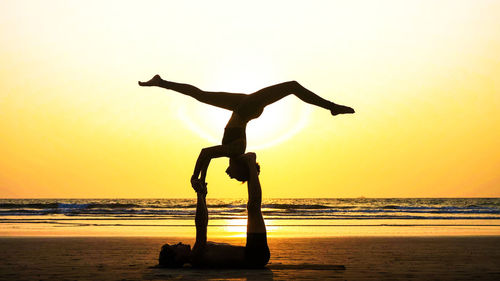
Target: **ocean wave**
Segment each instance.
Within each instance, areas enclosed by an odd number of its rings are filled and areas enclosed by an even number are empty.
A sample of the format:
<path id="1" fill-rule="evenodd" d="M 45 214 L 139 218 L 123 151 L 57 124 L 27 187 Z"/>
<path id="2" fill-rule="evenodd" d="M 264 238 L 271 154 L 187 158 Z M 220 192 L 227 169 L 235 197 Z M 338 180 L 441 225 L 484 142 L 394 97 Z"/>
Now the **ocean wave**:
<path id="1" fill-rule="evenodd" d="M 12 203 L 0 203 L 0 209 L 42 209 L 53 208 L 57 208 L 59 204 L 57 203 L 28 203 L 24 204 Z"/>
<path id="2" fill-rule="evenodd" d="M 262 211 L 265 216 L 280 219 L 312 218 L 329 219 L 462 219 L 500 219 L 500 199 L 496 198 L 431 199 L 405 198 L 381 199 L 358 198 L 348 199 L 273 199 L 263 200 Z M 0 217 L 11 216 L 50 216 L 54 215 L 72 217 L 139 217 L 182 218 L 191 219 L 196 209 L 196 199 L 0 199 Z M 210 216 L 230 219 L 246 215 L 246 200 L 236 199 L 208 199 L 207 203 Z"/>
<path id="3" fill-rule="evenodd" d="M 333 207 L 329 206 L 328 206 L 316 204 L 263 204 L 262 207 L 263 208 L 283 209 L 309 209 L 328 209 Z"/>

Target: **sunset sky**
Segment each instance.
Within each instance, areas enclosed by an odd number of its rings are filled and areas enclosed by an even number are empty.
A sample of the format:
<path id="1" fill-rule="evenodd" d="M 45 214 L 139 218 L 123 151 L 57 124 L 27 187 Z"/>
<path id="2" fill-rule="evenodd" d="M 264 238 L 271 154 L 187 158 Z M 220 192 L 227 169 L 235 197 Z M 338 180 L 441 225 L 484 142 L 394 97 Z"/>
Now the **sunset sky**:
<path id="1" fill-rule="evenodd" d="M 260 118 L 249 123 L 247 132 L 250 151 L 255 151 L 262 167 L 261 180 L 264 197 L 499 197 L 500 190 L 500 1 L 124 1 L 4 1 L 0 1 L 0 198 L 174 198 L 195 197 L 189 181 L 200 148 L 219 144 L 230 112 L 202 104 L 191 98 L 164 89 L 139 87 L 136 80 L 147 80 L 157 73 L 167 80 L 190 83 L 206 90 L 250 93 L 269 85 L 294 79 L 324 98 L 353 107 L 357 114 L 332 117 L 329 111 L 303 103 L 295 97 L 290 96 L 268 107 Z M 246 197 L 246 186 L 226 177 L 227 158 L 213 160 L 207 176 L 209 197 Z"/>

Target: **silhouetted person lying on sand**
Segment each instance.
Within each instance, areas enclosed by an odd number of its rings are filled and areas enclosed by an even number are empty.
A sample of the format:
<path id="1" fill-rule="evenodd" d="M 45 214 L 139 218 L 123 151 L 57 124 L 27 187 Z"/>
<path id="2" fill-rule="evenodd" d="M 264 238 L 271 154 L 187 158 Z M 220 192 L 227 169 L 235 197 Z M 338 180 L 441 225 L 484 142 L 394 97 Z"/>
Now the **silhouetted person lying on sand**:
<path id="1" fill-rule="evenodd" d="M 191 181 L 194 186 L 198 182 L 205 183 L 207 169 L 212 158 L 225 157 L 229 157 L 230 161 L 226 173 L 231 177 L 243 182 L 247 180 L 244 163 L 238 159 L 241 155 L 245 153 L 246 145 L 246 136 L 245 132 L 247 123 L 251 120 L 260 116 L 266 106 L 275 102 L 291 94 L 295 95 L 304 102 L 311 104 L 330 110 L 332 115 L 355 113 L 352 108 L 334 103 L 324 99 L 305 88 L 295 81 L 290 81 L 264 88 L 256 92 L 249 95 L 238 93 L 216 92 L 209 92 L 203 91 L 191 85 L 172 82 L 163 80 L 159 75 L 155 75 L 152 79 L 146 82 L 139 82 L 139 86 L 156 86 L 176 91 L 183 94 L 190 96 L 202 102 L 215 106 L 233 111 L 232 115 L 226 126 L 221 145 L 205 148 L 201 152 L 197 160 Z"/>
<path id="2" fill-rule="evenodd" d="M 197 182 L 195 189 L 197 193 L 197 204 L 195 220 L 196 226 L 196 241 L 192 251 L 189 245 L 180 243 L 173 245 L 166 244 L 162 247 L 159 260 L 160 266 L 169 267 L 181 267 L 185 264 L 188 263 L 195 267 L 201 267 L 218 268 L 223 267 L 228 268 L 259 268 L 263 267 L 268 263 L 270 256 L 267 240 L 266 229 L 263 217 L 261 211 L 262 194 L 259 179 L 255 153 L 247 153 L 239 156 L 239 161 L 245 165 L 248 175 L 248 199 L 247 208 L 248 212 L 247 227 L 247 237 L 246 246 L 237 246 L 221 243 L 207 242 L 208 212 L 206 202 L 206 196 L 207 192 L 206 183 Z"/>

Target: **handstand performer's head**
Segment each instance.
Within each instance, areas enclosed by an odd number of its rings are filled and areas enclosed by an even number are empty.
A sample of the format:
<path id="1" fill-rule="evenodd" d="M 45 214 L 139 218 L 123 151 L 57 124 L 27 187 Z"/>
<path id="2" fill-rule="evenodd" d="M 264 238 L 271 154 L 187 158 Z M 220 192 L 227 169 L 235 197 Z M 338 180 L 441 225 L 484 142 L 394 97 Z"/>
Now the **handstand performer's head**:
<path id="1" fill-rule="evenodd" d="M 174 268 L 182 267 L 184 264 L 189 262 L 190 257 L 191 249 L 190 245 L 188 245 L 181 243 L 179 243 L 174 245 L 164 244 L 162 247 L 159 258 L 159 265 L 163 267 Z"/>
<path id="2" fill-rule="evenodd" d="M 248 181 L 249 177 L 249 168 L 247 163 L 242 156 L 237 156 L 239 157 L 233 157 L 229 158 L 229 165 L 227 169 L 226 168 L 226 172 L 230 178 L 233 178 L 244 183 L 244 182 Z M 259 173 L 260 175 L 260 165 L 257 163 L 255 163 L 258 175 Z"/>

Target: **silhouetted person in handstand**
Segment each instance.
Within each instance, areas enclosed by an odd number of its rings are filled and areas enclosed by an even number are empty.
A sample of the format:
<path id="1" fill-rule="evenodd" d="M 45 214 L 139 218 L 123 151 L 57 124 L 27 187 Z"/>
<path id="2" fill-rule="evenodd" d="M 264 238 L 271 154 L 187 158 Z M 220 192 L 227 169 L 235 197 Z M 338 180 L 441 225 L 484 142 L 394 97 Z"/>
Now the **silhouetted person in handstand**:
<path id="1" fill-rule="evenodd" d="M 139 86 L 156 86 L 176 91 L 183 94 L 190 96 L 202 102 L 215 106 L 233 111 L 232 115 L 225 128 L 221 145 L 203 148 L 197 160 L 191 180 L 193 187 L 199 182 L 205 184 L 206 173 L 210 162 L 212 158 L 224 157 L 229 157 L 230 161 L 226 172 L 230 177 L 242 181 L 246 181 L 244 163 L 241 162 L 239 156 L 245 153 L 246 145 L 246 136 L 245 131 L 247 123 L 251 120 L 260 116 L 266 106 L 275 102 L 291 94 L 296 96 L 303 101 L 329 110 L 333 116 L 340 114 L 355 113 L 352 108 L 334 103 L 322 98 L 314 93 L 305 88 L 295 81 L 290 81 L 264 88 L 254 93 L 248 95 L 240 93 L 214 92 L 209 92 L 201 90 L 191 85 L 172 82 L 163 80 L 159 75 L 155 75 L 152 79 L 146 82 L 139 82 Z"/>
<path id="2" fill-rule="evenodd" d="M 188 263 L 195 267 L 206 267 L 213 268 L 220 267 L 253 268 L 262 268 L 268 263 L 270 256 L 267 240 L 266 228 L 261 211 L 262 192 L 259 180 L 259 172 L 257 168 L 255 153 L 247 153 L 239 156 L 241 163 L 245 166 L 248 180 L 248 198 L 247 209 L 248 213 L 247 224 L 247 235 L 246 246 L 237 246 L 221 243 L 207 242 L 208 212 L 206 202 L 206 196 L 207 192 L 206 183 L 202 183 L 197 181 L 194 187 L 197 193 L 197 203 L 195 219 L 196 229 L 196 241 L 191 251 L 190 246 L 182 243 L 171 245 L 165 244 L 162 248 L 159 260 L 160 266 L 169 267 L 181 267 L 185 264 Z"/>

